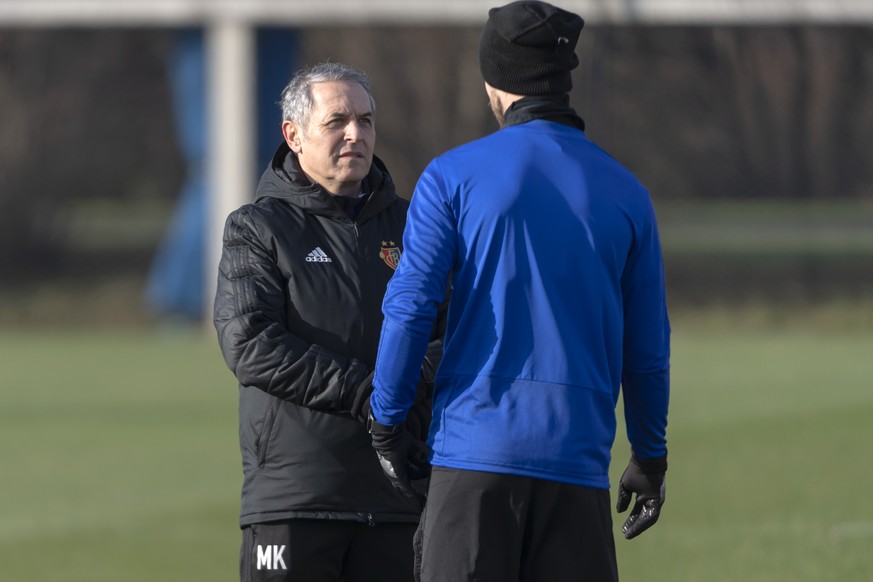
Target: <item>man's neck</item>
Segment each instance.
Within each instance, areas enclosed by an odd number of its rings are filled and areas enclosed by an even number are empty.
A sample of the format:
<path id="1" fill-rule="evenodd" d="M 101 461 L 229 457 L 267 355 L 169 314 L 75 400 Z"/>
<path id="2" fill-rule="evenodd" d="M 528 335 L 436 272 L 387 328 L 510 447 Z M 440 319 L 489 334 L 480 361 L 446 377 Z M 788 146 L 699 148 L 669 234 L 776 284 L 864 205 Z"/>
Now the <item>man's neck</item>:
<path id="1" fill-rule="evenodd" d="M 504 91 L 500 96 L 500 100 L 503 112 L 505 113 L 513 104 L 523 98 L 524 96 L 506 93 Z"/>
<path id="2" fill-rule="evenodd" d="M 324 191 L 333 196 L 338 196 L 352 198 L 359 196 L 362 190 L 362 185 L 363 181 L 351 182 L 329 182 L 325 184 L 316 182 L 301 166 L 301 171 L 312 184 L 318 183 Z"/>
<path id="3" fill-rule="evenodd" d="M 332 185 L 322 185 L 322 187 L 329 195 L 351 198 L 355 198 L 359 197 L 362 191 L 362 182 L 359 181 L 355 183 L 340 183 Z"/>

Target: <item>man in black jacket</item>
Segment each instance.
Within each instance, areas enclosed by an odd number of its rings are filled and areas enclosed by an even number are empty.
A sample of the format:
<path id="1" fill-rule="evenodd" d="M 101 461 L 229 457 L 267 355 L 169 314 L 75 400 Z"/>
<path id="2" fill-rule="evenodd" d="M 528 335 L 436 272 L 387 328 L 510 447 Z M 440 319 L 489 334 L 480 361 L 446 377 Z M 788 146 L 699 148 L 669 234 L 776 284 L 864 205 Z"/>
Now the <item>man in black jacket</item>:
<path id="1" fill-rule="evenodd" d="M 255 201 L 231 213 L 226 222 L 215 304 L 214 320 L 224 358 L 240 383 L 239 428 L 244 474 L 240 521 L 243 532 L 240 579 L 320 582 L 403 581 L 412 579 L 412 539 L 420 512 L 400 496 L 382 472 L 365 427 L 382 316 L 381 301 L 400 256 L 408 202 L 398 197 L 385 165 L 373 155 L 375 139 L 375 105 L 367 79 L 359 70 L 330 62 L 299 72 L 282 92 L 283 141 L 261 179 Z M 430 419 L 430 387 L 442 346 L 436 332 L 424 367 L 416 406 L 407 418 L 407 429 L 420 441 L 424 441 Z"/>

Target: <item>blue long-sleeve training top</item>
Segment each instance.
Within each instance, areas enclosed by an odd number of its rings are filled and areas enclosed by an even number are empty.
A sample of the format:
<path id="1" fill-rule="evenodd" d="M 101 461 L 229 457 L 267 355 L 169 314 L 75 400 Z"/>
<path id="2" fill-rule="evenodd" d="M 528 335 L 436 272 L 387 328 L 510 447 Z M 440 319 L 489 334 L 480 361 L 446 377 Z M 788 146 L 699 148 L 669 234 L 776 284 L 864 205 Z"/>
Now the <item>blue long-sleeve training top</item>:
<path id="1" fill-rule="evenodd" d="M 437 375 L 429 444 L 435 466 L 521 475 L 608 489 L 608 467 L 616 429 L 615 406 L 622 390 L 629 442 L 638 458 L 654 458 L 665 454 L 669 382 L 669 327 L 661 250 L 653 206 L 647 190 L 627 170 L 587 139 L 583 131 L 543 119 L 508 127 L 451 151 L 430 162 L 415 188 L 404 236 L 404 253 L 383 301 L 384 317 L 371 402 L 375 419 L 387 425 L 402 422 L 412 401 L 432 323 L 450 276 L 452 288 L 443 356 Z"/>

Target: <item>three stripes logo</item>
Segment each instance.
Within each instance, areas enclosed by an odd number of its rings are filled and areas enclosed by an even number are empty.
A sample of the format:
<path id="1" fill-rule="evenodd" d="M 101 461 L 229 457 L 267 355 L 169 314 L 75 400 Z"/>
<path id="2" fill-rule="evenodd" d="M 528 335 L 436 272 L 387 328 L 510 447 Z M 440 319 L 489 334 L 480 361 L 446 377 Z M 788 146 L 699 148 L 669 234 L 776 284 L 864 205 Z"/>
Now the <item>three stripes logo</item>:
<path id="1" fill-rule="evenodd" d="M 400 250 L 394 241 L 382 241 L 379 255 L 383 262 L 393 270 L 397 269 L 401 254 Z M 305 259 L 306 262 L 315 263 L 330 263 L 334 261 L 319 246 L 308 253 Z"/>
<path id="2" fill-rule="evenodd" d="M 319 247 L 317 247 L 307 255 L 305 259 L 308 262 L 312 262 L 327 263 L 332 262 L 332 259 Z"/>

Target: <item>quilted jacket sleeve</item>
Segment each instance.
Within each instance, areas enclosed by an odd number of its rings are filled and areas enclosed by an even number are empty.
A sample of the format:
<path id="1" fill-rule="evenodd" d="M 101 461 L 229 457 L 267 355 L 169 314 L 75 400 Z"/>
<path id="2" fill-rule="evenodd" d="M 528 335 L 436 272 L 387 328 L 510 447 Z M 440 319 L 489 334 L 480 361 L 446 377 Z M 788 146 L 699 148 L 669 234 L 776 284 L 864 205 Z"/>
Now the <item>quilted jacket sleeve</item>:
<path id="1" fill-rule="evenodd" d="M 273 252 L 258 235 L 257 223 L 253 220 L 251 207 L 244 207 L 228 216 L 225 227 L 214 308 L 214 321 L 221 350 L 227 364 L 242 385 L 256 387 L 276 397 L 298 405 L 322 411 L 347 412 L 357 390 L 370 371 L 363 362 L 342 356 L 321 346 L 309 343 L 291 333 L 285 322 L 286 302 L 283 283 Z"/>

